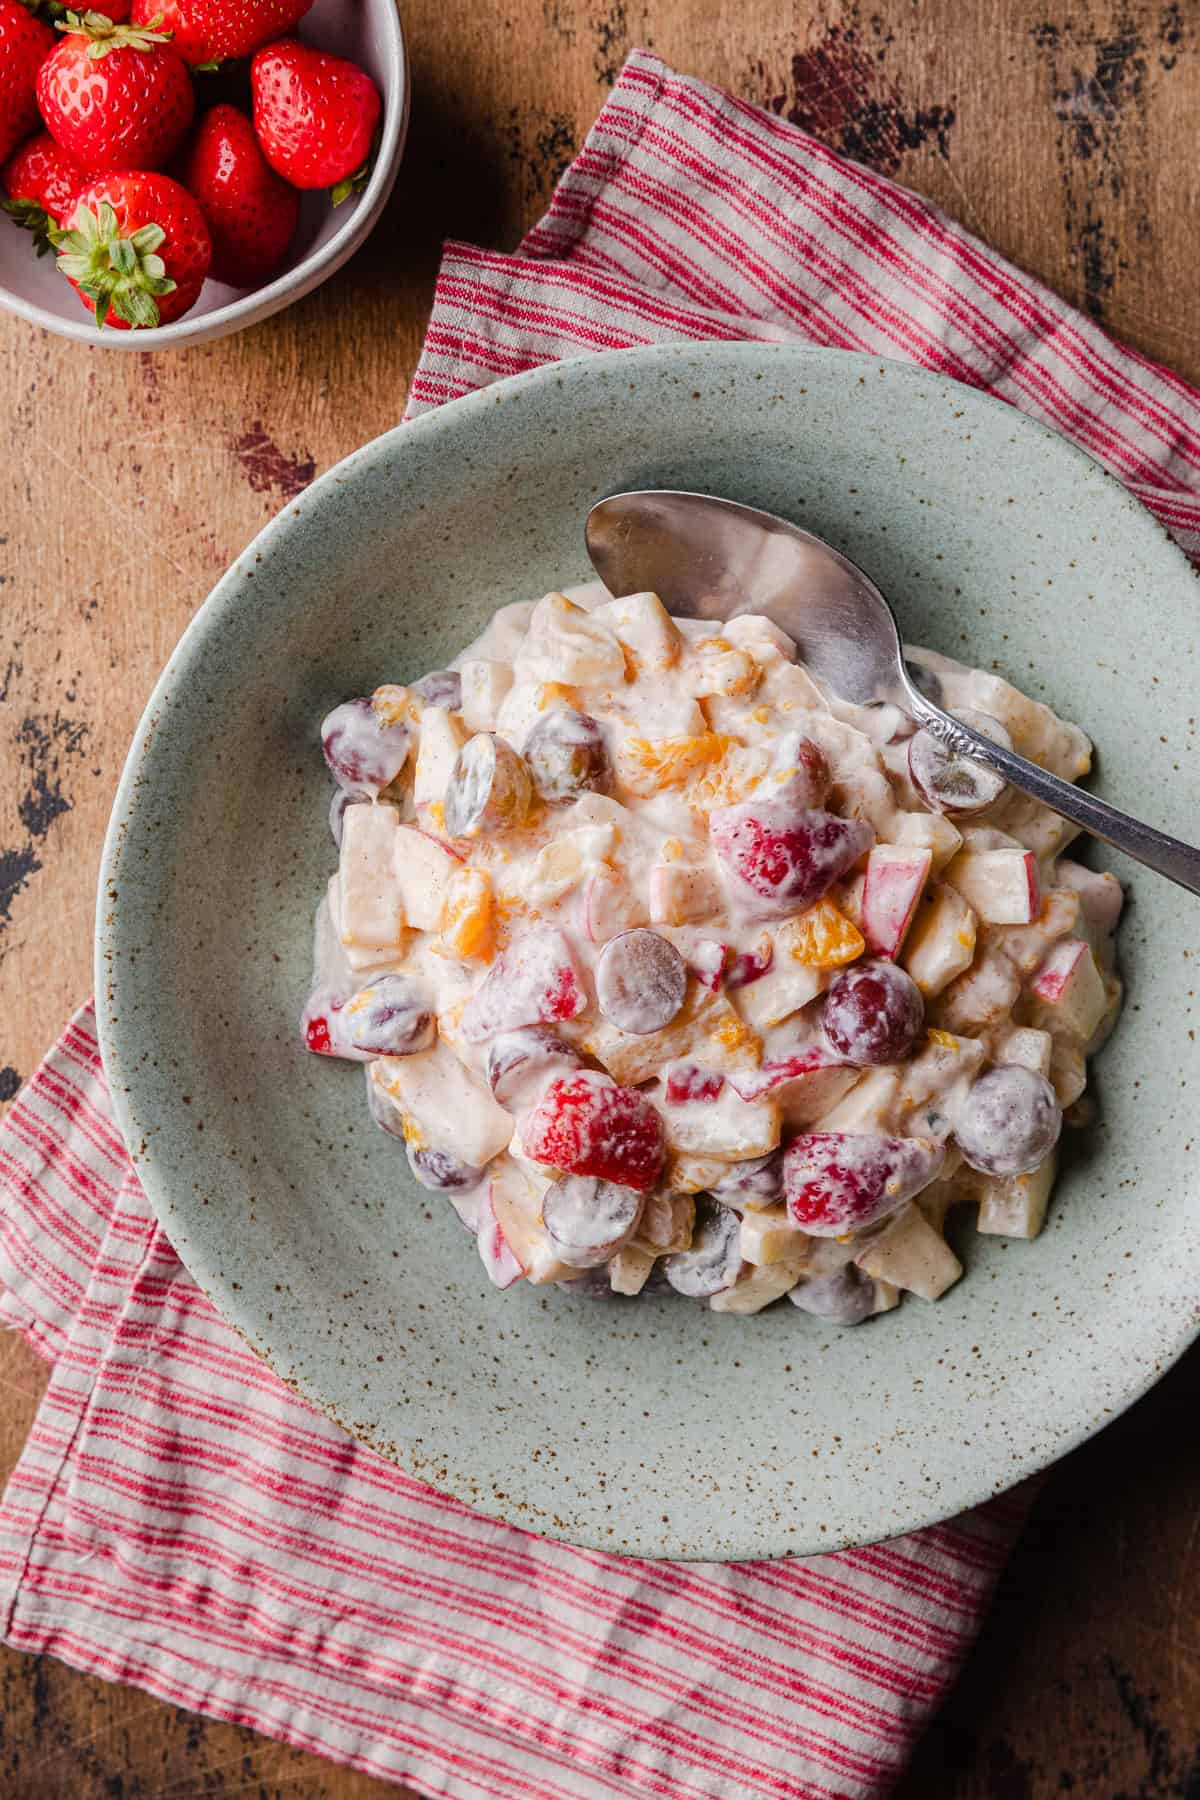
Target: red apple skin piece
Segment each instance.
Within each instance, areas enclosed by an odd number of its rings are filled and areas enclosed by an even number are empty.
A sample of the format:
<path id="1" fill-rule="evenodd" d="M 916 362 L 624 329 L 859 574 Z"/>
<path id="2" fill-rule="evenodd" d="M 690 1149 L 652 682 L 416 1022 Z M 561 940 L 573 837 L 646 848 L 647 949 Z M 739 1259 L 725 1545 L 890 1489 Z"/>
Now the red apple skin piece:
<path id="1" fill-rule="evenodd" d="M 769 1096 L 778 1104 L 784 1129 L 801 1129 L 814 1124 L 847 1093 L 863 1071 L 844 1062 L 822 1046 L 811 1046 L 791 1056 L 772 1060 L 756 1070 L 738 1071 L 725 1077 L 743 1100 L 751 1100 Z"/>
<path id="2" fill-rule="evenodd" d="M 1053 1009 L 1059 1023 L 1085 1042 L 1093 1035 L 1107 1008 L 1107 994 L 1089 944 L 1081 939 L 1065 939 L 1054 946 L 1040 967 L 1030 985 L 1032 994 L 1044 1005 Z"/>
<path id="3" fill-rule="evenodd" d="M 961 851 L 947 866 L 945 877 L 976 911 L 982 924 L 1025 925 L 1036 919 L 1041 909 L 1042 897 L 1036 859 L 1032 851 L 1019 851 L 1014 848 L 979 852 Z M 1006 878 L 1011 887 L 1012 905 L 1001 907 L 999 917 L 991 879 L 998 869 L 997 861 L 989 859 L 1001 859 L 1011 867 Z"/>
<path id="4" fill-rule="evenodd" d="M 869 949 L 874 955 L 892 960 L 898 956 L 929 877 L 932 861 L 931 849 L 908 849 L 882 843 L 872 849 L 868 858 L 861 910 L 861 927 Z"/>
<path id="5" fill-rule="evenodd" d="M 506 1289 L 524 1276 L 525 1271 L 508 1244 L 496 1215 L 490 1186 L 477 1239 L 480 1256 L 491 1280 L 497 1288 Z"/>
<path id="6" fill-rule="evenodd" d="M 681 1104 L 693 1101 L 714 1101 L 718 1099 L 727 1078 L 720 1072 L 707 1069 L 694 1062 L 682 1060 L 666 1065 L 664 1073 L 667 1102 L 671 1104 Z"/>

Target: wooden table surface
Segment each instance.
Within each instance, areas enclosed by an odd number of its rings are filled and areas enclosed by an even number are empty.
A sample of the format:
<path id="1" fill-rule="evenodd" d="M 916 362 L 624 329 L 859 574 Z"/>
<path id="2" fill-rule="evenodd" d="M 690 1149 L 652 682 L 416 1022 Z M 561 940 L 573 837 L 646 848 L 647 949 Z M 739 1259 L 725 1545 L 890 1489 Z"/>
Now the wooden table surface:
<path id="1" fill-rule="evenodd" d="M 405 0 L 414 92 L 410 147 L 394 199 L 366 249 L 325 288 L 261 327 L 211 346 L 163 356 L 89 352 L 0 315 L 0 656 L 0 1102 L 9 1099 L 89 983 L 93 892 L 100 842 L 125 749 L 148 689 L 189 617 L 227 564 L 269 517 L 317 473 L 398 419 L 420 340 L 442 235 L 508 247 L 542 207 L 634 43 L 770 107 L 920 191 L 1139 349 L 1200 381 L 1197 257 L 1200 6 L 1197 0 L 700 0 Z M 905 1800 L 1197 1800 L 1200 1790 L 1200 1445 L 1195 1428 L 1200 1360 L 1193 1354 L 1134 1412 L 1054 1471 L 970 1665 L 900 1791 Z M 4 1800 L 245 1794 L 359 1800 L 399 1789 L 45 1662 L 0 1651 L 0 1795 Z M 0 1340 L 0 1475 L 14 1463 L 45 1380 L 39 1362 L 12 1337 Z"/>

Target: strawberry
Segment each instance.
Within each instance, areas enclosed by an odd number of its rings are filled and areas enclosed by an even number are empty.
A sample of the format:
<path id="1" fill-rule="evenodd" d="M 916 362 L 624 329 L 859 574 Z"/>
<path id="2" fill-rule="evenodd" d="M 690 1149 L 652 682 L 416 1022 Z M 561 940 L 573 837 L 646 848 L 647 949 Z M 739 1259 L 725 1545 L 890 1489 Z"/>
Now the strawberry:
<path id="1" fill-rule="evenodd" d="M 94 176 L 114 170 L 156 169 L 168 162 L 181 143 L 192 121 L 194 101 L 189 71 L 161 32 L 112 23 L 100 13 L 68 13 L 65 23 L 70 32 L 39 68 L 37 83 L 38 104 L 51 135 Z"/>
<path id="2" fill-rule="evenodd" d="M 140 25 L 159 24 L 173 33 L 173 45 L 189 66 L 209 68 L 222 61 L 250 55 L 264 45 L 292 31 L 313 4 L 313 0 L 133 0 L 133 20 Z"/>
<path id="3" fill-rule="evenodd" d="M 0 186 L 7 196 L 2 207 L 22 228 L 32 231 L 38 256 L 50 249 L 50 229 L 62 224 L 73 210 L 75 197 L 88 180 L 80 164 L 43 131 L 25 143 L 0 171 Z"/>
<path id="4" fill-rule="evenodd" d="M 297 223 L 300 195 L 270 168 L 262 154 L 250 118 L 231 105 L 218 105 L 205 115 L 194 138 L 183 175 L 184 183 L 201 205 L 213 239 L 212 277 L 239 288 L 265 281 L 278 267 L 285 255 Z"/>
<path id="5" fill-rule="evenodd" d="M 36 80 L 39 67 L 55 46 L 54 32 L 15 0 L 0 0 L 0 162 L 6 162 L 24 139 L 37 129 L 38 122 Z"/>
<path id="6" fill-rule="evenodd" d="M 522 1129 L 522 1146 L 527 1157 L 570 1174 L 589 1175 L 645 1193 L 655 1186 L 665 1157 L 662 1119 L 648 1099 L 636 1089 L 616 1085 L 608 1075 L 585 1069 L 573 1076 L 551 1082 Z"/>
<path id="7" fill-rule="evenodd" d="M 312 49 L 295 39 L 283 39 L 257 52 L 251 66 L 254 126 L 265 156 L 275 170 L 297 188 L 307 190 L 329 188 L 335 205 L 363 184 L 382 105 L 372 78 L 350 61 Z"/>
<path id="8" fill-rule="evenodd" d="M 155 327 L 179 317 L 195 303 L 211 261 L 211 236 L 197 201 L 178 183 L 162 174 L 133 171 L 108 175 L 94 180 L 80 192 L 69 229 L 58 238 L 59 265 L 100 325 L 109 324 L 119 329 Z"/>

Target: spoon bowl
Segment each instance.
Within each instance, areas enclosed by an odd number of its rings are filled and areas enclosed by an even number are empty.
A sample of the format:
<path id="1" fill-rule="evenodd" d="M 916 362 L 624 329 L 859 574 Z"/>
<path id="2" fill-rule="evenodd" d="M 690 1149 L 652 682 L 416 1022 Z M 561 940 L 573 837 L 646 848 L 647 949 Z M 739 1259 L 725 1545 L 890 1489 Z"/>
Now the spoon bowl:
<path id="1" fill-rule="evenodd" d="M 1136 819 L 1024 758 L 943 709 L 918 686 L 904 658 L 895 615 L 881 591 L 860 567 L 825 541 L 777 515 L 722 498 L 689 491 L 646 489 L 615 494 L 591 507 L 584 535 L 591 563 L 614 596 L 652 589 L 671 611 L 720 621 L 753 612 L 767 616 L 794 640 L 800 660 L 818 681 L 853 705 L 898 705 L 955 754 L 986 766 L 1049 808 L 1193 893 L 1200 894 L 1200 850 Z"/>

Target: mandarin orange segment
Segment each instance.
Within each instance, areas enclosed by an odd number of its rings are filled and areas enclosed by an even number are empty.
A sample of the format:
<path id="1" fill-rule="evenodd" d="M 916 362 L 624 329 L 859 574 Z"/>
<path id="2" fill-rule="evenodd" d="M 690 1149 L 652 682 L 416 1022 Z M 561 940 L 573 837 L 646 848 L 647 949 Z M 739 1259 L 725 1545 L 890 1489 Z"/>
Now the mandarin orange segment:
<path id="1" fill-rule="evenodd" d="M 797 962 L 809 967 L 824 969 L 841 967 L 854 961 L 864 953 L 865 941 L 857 926 L 828 899 L 823 899 L 781 928 L 779 935 L 780 946 Z"/>
<path id="2" fill-rule="evenodd" d="M 474 960 L 490 961 L 495 953 L 495 916 L 491 883 L 485 871 L 464 867 L 453 874 L 448 885 L 441 921 L 441 941 L 448 953 Z"/>
<path id="3" fill-rule="evenodd" d="M 720 762 L 733 740 L 724 734 L 708 732 L 700 734 L 655 740 L 634 737 L 627 740 L 618 753 L 619 777 L 627 788 L 641 797 L 649 797 L 665 788 L 683 788 L 700 772 Z"/>

